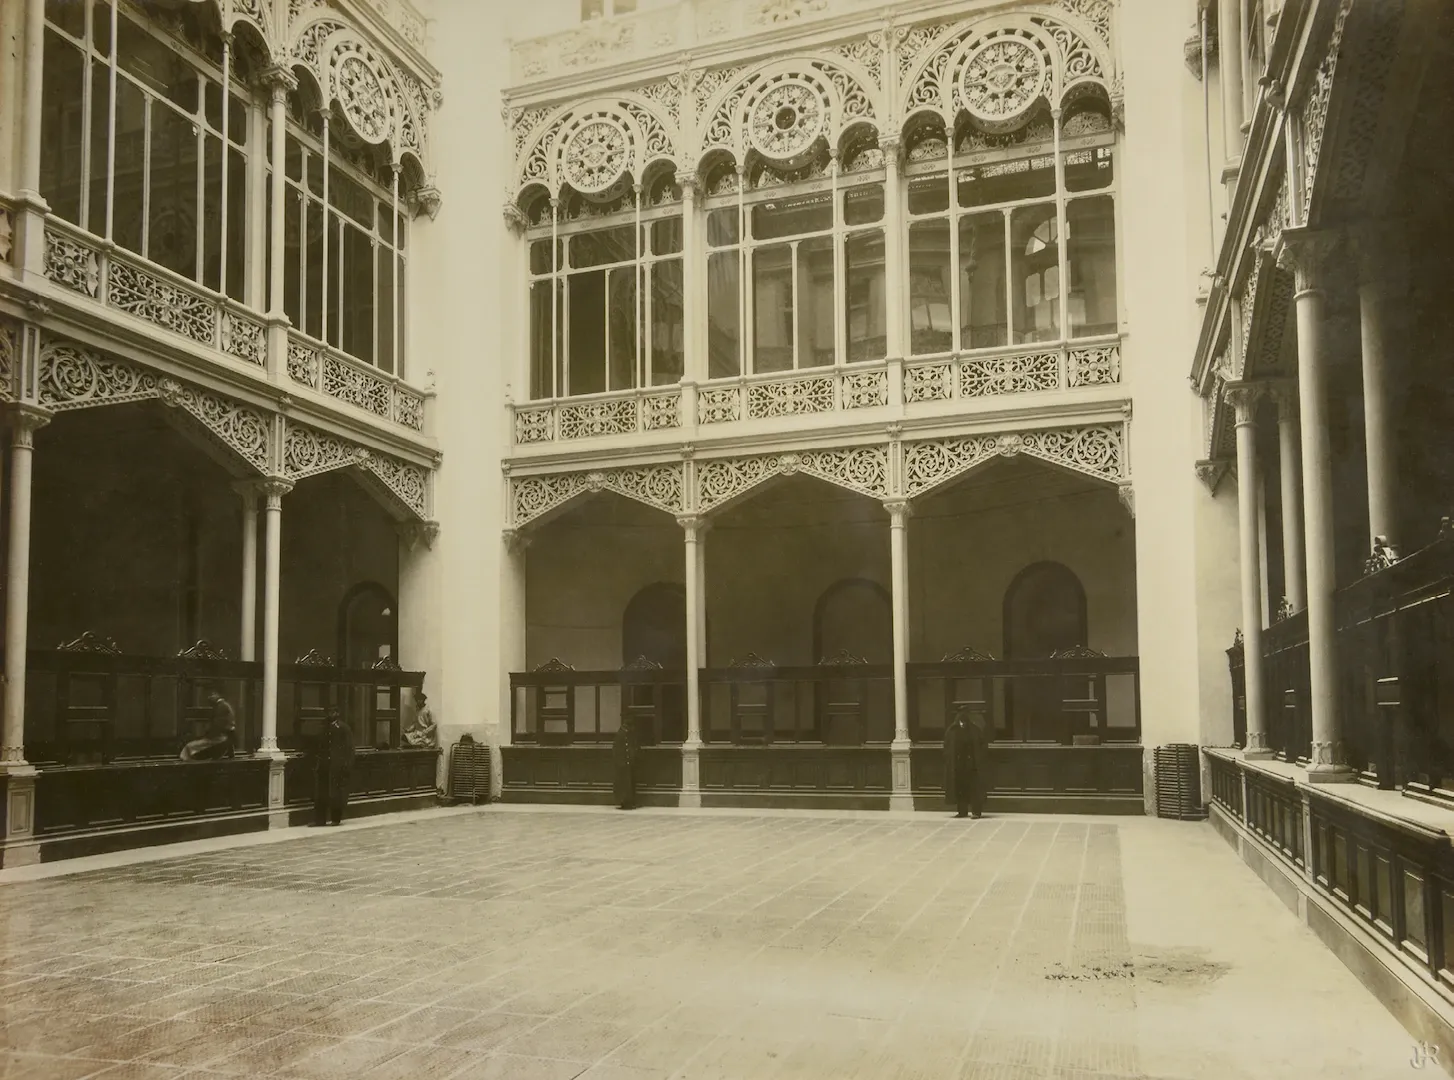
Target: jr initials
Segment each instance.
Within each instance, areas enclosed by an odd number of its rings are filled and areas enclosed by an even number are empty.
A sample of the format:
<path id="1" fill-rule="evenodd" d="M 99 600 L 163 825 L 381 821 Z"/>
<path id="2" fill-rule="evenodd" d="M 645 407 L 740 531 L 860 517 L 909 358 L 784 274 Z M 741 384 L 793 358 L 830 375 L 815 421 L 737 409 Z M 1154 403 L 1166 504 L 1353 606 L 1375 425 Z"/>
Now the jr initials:
<path id="1" fill-rule="evenodd" d="M 1413 1053 L 1410 1059 L 1411 1068 L 1422 1070 L 1430 1064 L 1438 1064 L 1439 1046 L 1424 1042 L 1414 1044 Z"/>

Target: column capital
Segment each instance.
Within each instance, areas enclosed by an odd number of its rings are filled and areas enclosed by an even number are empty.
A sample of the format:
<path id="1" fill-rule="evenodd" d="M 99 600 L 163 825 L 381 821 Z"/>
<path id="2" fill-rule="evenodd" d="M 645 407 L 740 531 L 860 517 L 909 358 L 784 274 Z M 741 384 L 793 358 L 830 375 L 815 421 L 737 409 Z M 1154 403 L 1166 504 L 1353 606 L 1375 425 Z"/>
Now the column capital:
<path id="1" fill-rule="evenodd" d="M 695 541 L 704 535 L 710 528 L 711 523 L 707 516 L 702 514 L 683 514 L 676 517 L 677 522 L 684 530 L 688 541 Z"/>
<path id="2" fill-rule="evenodd" d="M 513 200 L 507 200 L 502 207 L 502 212 L 505 223 L 512 233 L 517 236 L 523 235 L 529 224 L 527 216 Z"/>
<path id="3" fill-rule="evenodd" d="M 295 486 L 294 482 L 280 476 L 268 476 L 257 482 L 257 490 L 265 498 L 267 509 L 280 509 L 282 497 L 293 491 Z"/>
<path id="4" fill-rule="evenodd" d="M 891 524 L 900 525 L 913 514 L 913 507 L 909 499 L 893 499 L 882 502 L 884 507 L 891 517 Z"/>
<path id="5" fill-rule="evenodd" d="M 1281 230 L 1274 254 L 1279 267 L 1294 274 L 1298 293 L 1323 289 L 1331 258 L 1338 248 L 1342 237 L 1335 231 L 1312 229 L 1302 226 Z"/>
<path id="6" fill-rule="evenodd" d="M 1295 379 L 1277 379 L 1267 381 L 1267 395 L 1277 408 L 1279 423 L 1294 421 L 1298 417 L 1299 403 L 1298 387 Z"/>
<path id="7" fill-rule="evenodd" d="M 9 405 L 5 410 L 5 421 L 11 432 L 11 444 L 16 447 L 29 448 L 33 447 L 33 436 L 35 431 L 47 425 L 54 415 L 52 411 L 43 407 L 23 402 L 17 402 Z"/>
<path id="8" fill-rule="evenodd" d="M 269 92 L 274 103 L 284 101 L 287 94 L 297 89 L 298 79 L 286 64 L 276 64 L 266 68 L 260 72 L 257 78 L 258 83 Z"/>
<path id="9" fill-rule="evenodd" d="M 676 181 L 681 188 L 684 202 L 689 202 L 694 200 L 698 192 L 699 182 L 698 178 L 692 171 L 678 177 Z"/>
<path id="10" fill-rule="evenodd" d="M 428 520 L 424 521 L 405 521 L 396 523 L 396 531 L 411 552 L 415 550 L 422 544 L 426 549 L 432 549 L 440 531 L 440 526 L 437 521 Z"/>
<path id="11" fill-rule="evenodd" d="M 1136 515 L 1134 486 L 1131 481 L 1123 481 L 1118 484 L 1117 492 L 1119 501 L 1134 521 Z"/>
<path id="12" fill-rule="evenodd" d="M 1407 277 L 1407 238 L 1403 221 L 1397 218 L 1360 222 L 1349 230 L 1350 245 L 1356 258 L 1360 285 L 1396 289 L 1403 285 Z"/>
<path id="13" fill-rule="evenodd" d="M 1250 381 L 1236 381 L 1225 384 L 1223 393 L 1224 399 L 1235 411 L 1237 425 L 1255 424 L 1256 407 L 1266 393 L 1266 387 L 1258 382 Z"/>
<path id="14" fill-rule="evenodd" d="M 242 500 L 245 506 L 251 509 L 255 508 L 259 497 L 265 495 L 263 488 L 263 481 L 259 479 L 248 478 L 234 480 L 230 485 L 232 489 Z"/>
<path id="15" fill-rule="evenodd" d="M 519 554 L 527 550 L 533 540 L 533 533 L 518 529 L 509 528 L 502 530 L 502 538 L 509 554 Z"/>

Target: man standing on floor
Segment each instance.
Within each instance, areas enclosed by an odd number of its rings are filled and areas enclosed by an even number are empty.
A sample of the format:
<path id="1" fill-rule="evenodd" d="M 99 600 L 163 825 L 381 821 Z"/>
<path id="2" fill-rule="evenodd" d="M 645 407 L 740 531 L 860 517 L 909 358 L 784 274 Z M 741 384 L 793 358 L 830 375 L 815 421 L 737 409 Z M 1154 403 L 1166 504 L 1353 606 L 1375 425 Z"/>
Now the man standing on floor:
<path id="1" fill-rule="evenodd" d="M 336 706 L 328 710 L 326 726 L 318 738 L 315 771 L 315 825 L 339 825 L 350 793 L 354 750 L 352 734 Z"/>
<path id="2" fill-rule="evenodd" d="M 633 717 L 627 715 L 622 718 L 613 742 L 614 774 L 614 793 L 618 807 L 622 809 L 633 809 L 636 804 L 636 768 L 639 752 L 639 745 Z"/>
<path id="3" fill-rule="evenodd" d="M 955 715 L 944 736 L 946 801 L 956 806 L 956 816 L 960 818 L 971 816 L 977 819 L 981 817 L 988 783 L 988 770 L 987 766 L 989 735 L 987 723 L 982 715 L 976 714 L 971 718 L 966 710 L 960 709 Z"/>

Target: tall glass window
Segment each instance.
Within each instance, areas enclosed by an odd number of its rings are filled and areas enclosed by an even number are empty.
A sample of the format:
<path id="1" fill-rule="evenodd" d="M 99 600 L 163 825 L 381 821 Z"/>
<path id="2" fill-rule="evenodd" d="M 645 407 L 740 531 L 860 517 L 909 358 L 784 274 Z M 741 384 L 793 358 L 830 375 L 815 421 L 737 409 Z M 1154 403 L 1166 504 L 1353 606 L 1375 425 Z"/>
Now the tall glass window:
<path id="1" fill-rule="evenodd" d="M 249 95 L 241 53 L 234 53 L 227 106 L 225 150 L 220 37 L 205 28 L 198 11 L 177 11 L 174 23 L 182 37 L 165 34 L 119 10 L 114 51 L 111 30 L 112 4 L 79 0 L 47 0 L 43 64 L 41 188 L 53 214 L 203 286 L 242 300 L 246 285 L 247 157 L 263 150 L 250 146 Z"/>
<path id="2" fill-rule="evenodd" d="M 676 383 L 683 377 L 685 358 L 683 231 L 679 208 L 652 208 L 637 227 L 632 195 L 600 210 L 584 210 L 578 196 L 563 205 L 563 221 L 552 256 L 548 210 L 527 234 L 530 268 L 530 385 L 532 398 L 584 395 Z M 646 201 L 663 204 L 675 198 L 674 184 L 655 185 Z"/>
<path id="3" fill-rule="evenodd" d="M 1088 103 L 1068 113 L 1061 134 L 1063 151 L 1057 164 L 1050 118 L 1042 115 L 1017 134 L 989 136 L 970 130 L 958 138 L 953 169 L 949 168 L 942 136 L 928 136 L 911 156 L 906 185 L 909 294 L 909 352 L 914 356 L 1114 335 L 1118 330 L 1114 193 L 1113 132 L 1107 115 Z"/>

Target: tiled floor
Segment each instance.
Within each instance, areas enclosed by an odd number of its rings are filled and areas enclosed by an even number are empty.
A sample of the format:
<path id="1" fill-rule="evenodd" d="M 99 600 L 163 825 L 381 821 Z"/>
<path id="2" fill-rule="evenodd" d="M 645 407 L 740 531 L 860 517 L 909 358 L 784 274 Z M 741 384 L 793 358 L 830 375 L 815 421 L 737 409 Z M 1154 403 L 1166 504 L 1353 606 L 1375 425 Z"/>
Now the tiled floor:
<path id="1" fill-rule="evenodd" d="M 222 1076 L 422 1080 L 450 1077 L 558 1080 L 941 1078 L 1108 1080 L 1115 1078 L 1407 1077 L 1413 1040 L 1204 825 L 1133 819 L 988 818 L 974 823 L 941 816 L 578 811 L 494 807 L 475 812 L 147 861 L 45 880 L 0 885 L 0 1077 L 57 1080 Z"/>

